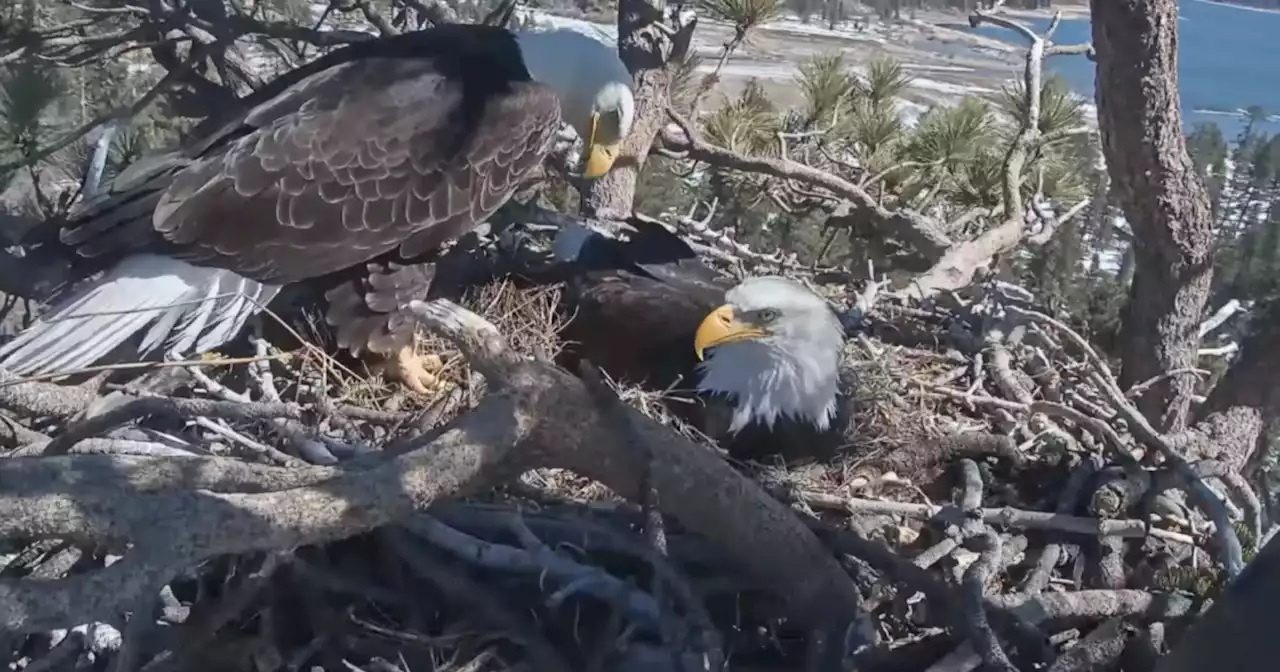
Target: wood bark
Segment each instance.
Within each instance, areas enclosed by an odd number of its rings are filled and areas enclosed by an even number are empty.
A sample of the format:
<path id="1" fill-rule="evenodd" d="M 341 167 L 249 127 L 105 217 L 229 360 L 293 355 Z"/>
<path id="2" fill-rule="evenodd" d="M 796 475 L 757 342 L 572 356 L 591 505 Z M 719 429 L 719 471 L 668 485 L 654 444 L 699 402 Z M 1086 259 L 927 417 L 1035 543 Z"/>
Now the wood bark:
<path id="1" fill-rule="evenodd" d="M 1091 5 L 1097 68 L 1099 118 L 1105 156 L 1133 237 L 1131 256 L 1134 274 L 1123 328 L 1123 386 L 1198 364 L 1199 326 L 1209 292 L 1212 272 L 1214 232 L 1209 195 L 1196 173 L 1185 147 L 1177 83 L 1178 3 L 1174 0 L 1092 0 Z M 1156 668 L 1156 672 L 1269 670 L 1280 655 L 1280 641 L 1270 633 L 1280 601 L 1280 539 L 1273 539 Z M 1170 436 L 1170 445 L 1187 459 L 1217 458 L 1238 469 L 1260 453 L 1256 450 L 1275 402 L 1280 356 L 1274 350 L 1275 330 L 1280 327 L 1280 306 L 1270 305 L 1259 320 L 1235 364 L 1197 412 L 1195 426 Z M 1170 374 L 1139 402 L 1144 414 L 1168 430 L 1180 430 L 1187 422 L 1195 377 Z"/>
<path id="2" fill-rule="evenodd" d="M 702 534 L 752 577 L 784 600 L 789 618 L 815 629 L 851 622 L 862 612 L 861 596 L 836 558 L 789 508 L 733 469 L 722 457 L 619 403 L 621 420 L 605 415 L 581 380 L 546 362 L 528 361 L 508 348 L 495 326 L 445 300 L 412 306 L 419 319 L 447 335 L 486 379 L 490 391 L 479 405 L 439 434 L 419 437 L 339 467 L 311 466 L 288 468 L 246 463 L 231 459 L 78 455 L 0 460 L 0 538 L 65 538 L 97 546 L 128 550 L 123 559 L 107 568 L 57 581 L 0 578 L 0 629 L 33 633 L 115 618 L 181 570 L 218 555 L 295 547 L 349 537 L 404 519 L 434 503 L 479 492 L 538 466 L 556 465 L 596 479 L 620 495 L 639 502 L 646 480 L 662 510 L 688 529 Z M 158 410 L 126 405 L 72 426 L 59 440 L 74 441 Z M 73 406 L 90 401 L 74 389 L 29 382 L 3 388 L 31 403 L 33 412 L 54 410 L 40 395 L 57 397 Z M 200 403 L 147 398 L 130 404 Z M 621 425 L 637 441 L 620 441 Z"/>
<path id="3" fill-rule="evenodd" d="M 666 112 L 670 98 L 669 91 L 678 65 L 686 55 L 697 20 L 690 20 L 673 29 L 664 20 L 664 0 L 620 0 L 618 12 L 618 46 L 620 55 L 634 77 L 634 89 L 637 107 L 634 125 L 612 170 L 604 176 L 586 185 L 582 201 L 582 215 L 620 221 L 630 215 L 639 177 L 655 140 L 668 121 Z"/>
<path id="4" fill-rule="evenodd" d="M 1173 370 L 1196 366 L 1199 341 L 1197 329 L 1210 288 L 1214 238 L 1210 200 L 1186 150 L 1178 89 L 1178 0 L 1091 0 L 1093 41 L 1097 56 L 1098 115 L 1104 153 L 1126 217 L 1133 230 L 1135 273 L 1123 326 L 1121 386 L 1128 386 Z M 1170 376 L 1141 399 L 1140 410 L 1163 430 L 1177 430 L 1185 425 L 1195 379 L 1188 376 Z"/>

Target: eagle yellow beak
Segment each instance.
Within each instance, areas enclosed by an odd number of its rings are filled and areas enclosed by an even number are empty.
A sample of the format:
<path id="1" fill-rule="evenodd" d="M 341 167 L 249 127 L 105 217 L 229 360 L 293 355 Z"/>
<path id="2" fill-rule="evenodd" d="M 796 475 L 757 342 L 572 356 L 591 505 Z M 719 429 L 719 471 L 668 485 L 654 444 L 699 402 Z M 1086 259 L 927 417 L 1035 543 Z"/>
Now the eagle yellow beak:
<path id="1" fill-rule="evenodd" d="M 597 143 L 596 139 L 600 116 L 598 113 L 591 116 L 591 125 L 590 136 L 587 140 L 587 161 L 582 175 L 588 179 L 597 179 L 609 171 L 614 163 L 620 151 L 620 143 L 609 145 Z"/>
<path id="2" fill-rule="evenodd" d="M 703 360 L 704 350 L 718 345 L 760 338 L 767 334 L 761 329 L 738 321 L 735 316 L 733 307 L 729 305 L 722 305 L 706 316 L 699 326 L 695 334 L 694 345 L 695 352 L 699 360 Z"/>

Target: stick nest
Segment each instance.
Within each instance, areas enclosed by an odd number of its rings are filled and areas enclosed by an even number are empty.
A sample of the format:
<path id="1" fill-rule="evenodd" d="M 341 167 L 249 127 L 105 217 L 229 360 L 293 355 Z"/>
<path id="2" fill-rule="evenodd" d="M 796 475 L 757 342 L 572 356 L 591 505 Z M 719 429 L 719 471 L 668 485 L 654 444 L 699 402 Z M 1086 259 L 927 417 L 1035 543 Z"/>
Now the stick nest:
<path id="1" fill-rule="evenodd" d="M 1137 414 L 1130 400 L 1142 389 L 1119 391 L 1107 362 L 1064 324 L 1042 313 L 1017 289 L 990 283 L 928 306 L 882 301 L 868 313 L 846 347 L 842 375 L 850 412 L 842 458 L 820 466 L 728 465 L 693 428 L 681 426 L 653 391 L 614 386 L 596 372 L 580 383 L 545 363 L 559 351 L 558 287 L 523 289 L 502 280 L 467 293 L 461 304 L 423 304 L 421 351 L 442 356 L 444 385 L 428 398 L 411 397 L 313 348 L 282 354 L 261 338 L 248 338 L 249 357 L 130 373 L 103 372 L 78 387 L 5 378 L 0 389 L 9 458 L 0 459 L 0 625 L 12 633 L 0 645 L 15 671 L 109 660 L 115 669 L 558 670 L 714 669 L 728 659 L 735 669 L 794 669 L 805 657 L 834 655 L 870 670 L 1040 666 L 1111 643 L 1117 658 L 1131 639 L 1160 648 L 1161 622 L 1190 613 L 1261 541 L 1258 500 L 1229 463 L 1187 458 Z M 845 308 L 859 299 L 844 288 L 828 289 L 834 303 Z"/>

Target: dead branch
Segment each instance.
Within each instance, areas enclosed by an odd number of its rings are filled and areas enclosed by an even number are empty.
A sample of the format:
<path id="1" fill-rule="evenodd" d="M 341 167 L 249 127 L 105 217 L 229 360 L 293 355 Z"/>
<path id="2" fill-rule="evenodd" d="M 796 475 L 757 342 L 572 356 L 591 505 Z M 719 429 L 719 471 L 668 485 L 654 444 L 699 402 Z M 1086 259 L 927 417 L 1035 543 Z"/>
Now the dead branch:
<path id="1" fill-rule="evenodd" d="M 1092 630 L 1089 634 L 1073 645 L 1049 668 L 1051 672 L 1067 672 L 1103 669 L 1110 667 L 1116 663 L 1124 652 L 1129 639 L 1130 626 L 1126 625 L 1122 619 L 1111 618 Z"/>
<path id="2" fill-rule="evenodd" d="M 810 641 L 918 651 L 916 669 L 967 671 L 982 665 L 1075 669 L 1114 660 L 1123 634 L 1116 619 L 1149 622 L 1141 636 L 1158 647 L 1167 619 L 1189 619 L 1261 538 L 1265 508 L 1233 457 L 1210 452 L 1242 435 L 1219 409 L 1234 385 L 1210 396 L 1213 421 L 1173 435 L 1138 414 L 1132 400 L 1190 370 L 1168 369 L 1123 391 L 1101 354 L 1068 326 L 1039 310 L 1031 293 L 995 279 L 947 292 L 948 273 L 925 304 L 882 295 L 874 272 L 861 295 L 845 285 L 832 303 L 851 303 L 850 328 L 865 329 L 845 353 L 857 406 L 844 461 L 798 469 L 732 468 L 717 454 L 628 407 L 604 386 L 581 381 L 526 353 L 507 321 L 500 327 L 446 302 L 413 304 L 412 310 L 465 354 L 456 395 L 417 414 L 367 408 L 365 380 L 337 392 L 329 363 L 314 377 L 272 358 L 264 340 L 242 374 L 181 373 L 183 391 L 130 386 L 110 394 L 0 376 L 0 402 L 10 450 L 0 461 L 0 537 L 7 543 L 0 589 L 0 649 L 30 652 L 22 670 L 63 664 L 74 656 L 111 655 L 116 668 L 179 669 L 207 651 L 253 650 L 257 666 L 286 658 L 295 667 L 339 638 L 379 652 L 347 669 L 397 670 L 375 639 L 431 648 L 475 626 L 520 648 L 537 669 L 570 669 L 559 635 L 581 640 L 588 670 L 643 664 L 670 667 L 677 654 L 688 669 L 713 669 L 746 638 L 773 652 L 791 645 L 776 620 L 804 631 Z M 933 269 L 964 245 L 1043 243 L 1074 209 L 1027 235 L 1020 171 L 1004 173 L 1005 209 L 974 208 L 960 218 L 1000 220 L 978 239 L 957 245 L 932 218 L 872 201 L 873 175 L 853 182 L 792 160 L 741 156 L 710 145 L 665 105 L 647 111 L 647 127 L 689 158 L 777 177 L 792 199 L 840 200 L 889 235 L 910 237 Z M 183 35 L 168 39 L 172 66 L 188 43 L 208 48 L 199 79 L 214 87 L 238 77 L 217 53 L 226 26 L 251 21 L 274 30 L 265 14 L 209 15 L 214 3 L 154 1 L 145 9 L 110 13 L 121 21 L 143 22 L 159 6 Z M 669 55 L 686 47 L 692 21 L 671 21 L 641 0 L 628 4 L 629 52 L 653 87 L 665 80 Z M 676 221 L 707 256 L 735 264 L 754 259 L 806 277 L 812 272 L 747 248 L 692 213 Z M 182 629 L 180 644 L 158 643 L 150 618 L 119 618 L 151 610 Z M 1052 140 L 1025 123 L 1005 167 Z M 1055 22 L 1041 36 L 1026 31 L 1043 56 L 1084 50 L 1051 44 Z M 276 633 L 286 623 L 316 640 L 284 647 Z M 236 576 L 274 557 L 289 560 L 282 571 Z M 1261 337 L 1247 341 L 1252 362 L 1269 362 Z M 357 15 L 371 3 L 334 3 L 325 11 Z M 436 428 L 443 406 L 462 407 L 462 416 Z M 433 621 L 446 605 L 465 612 L 456 622 Z M 456 665 L 498 654 L 457 650 Z M 115 53 L 96 41 L 75 57 Z M 1270 397 L 1255 392 L 1246 402 L 1265 409 Z M 407 13 L 385 28 L 412 30 Z M 718 607 L 733 600 L 732 624 Z M 1234 538 L 1241 519 L 1253 534 Z M 497 502 L 458 502 L 474 494 Z"/>
<path id="3" fill-rule="evenodd" d="M 388 531 L 385 535 L 389 545 L 408 563 L 414 572 L 430 581 L 452 599 L 465 602 L 474 607 L 484 620 L 496 627 L 514 632 L 529 653 L 532 663 L 543 669 L 553 672 L 568 672 L 573 669 L 553 647 L 541 637 L 522 615 L 513 612 L 464 574 L 449 567 L 424 548 L 408 535 L 398 531 Z"/>
<path id="4" fill-rule="evenodd" d="M 783 180 L 782 184 L 802 184 L 817 190 L 811 196 L 837 201 L 845 211 L 844 217 L 867 223 L 877 236 L 902 241 L 927 270 L 918 275 L 897 292 L 900 298 L 924 298 L 969 285 L 977 273 L 988 266 L 993 258 L 1022 242 L 1025 232 L 1025 209 L 1021 192 L 1026 162 L 1031 151 L 1042 143 L 1059 140 L 1067 134 L 1041 139 L 1038 129 L 1043 62 L 1044 56 L 1088 52 L 1088 45 L 1064 47 L 1051 44 L 1053 24 L 1042 36 L 1014 21 L 998 16 L 1000 2 L 990 11 L 977 11 L 970 20 L 975 23 L 988 22 L 1014 30 L 1026 37 L 1030 44 L 1026 57 L 1024 79 L 1027 115 L 1004 160 L 1002 193 L 1003 209 L 1000 221 L 972 241 L 951 241 L 942 223 L 908 208 L 888 209 L 863 186 L 832 173 L 788 158 L 785 148 L 779 158 L 748 155 L 713 145 L 702 138 L 690 121 L 674 109 L 666 110 L 672 121 L 661 133 L 662 152 L 725 169 L 771 176 Z M 1088 204 L 1086 200 L 1044 227 L 1039 235 L 1046 240 L 1061 223 L 1076 215 Z M 1070 129 L 1070 134 L 1079 134 L 1082 129 Z"/>
<path id="5" fill-rule="evenodd" d="M 1001 551 L 1000 536 L 989 530 L 973 539 L 980 540 L 976 550 L 980 552 L 979 557 L 965 573 L 963 582 L 969 637 L 971 642 L 988 668 L 1005 672 L 1017 672 L 1017 668 L 1010 662 L 989 624 L 986 612 L 984 596 L 986 585 L 997 569 L 996 563 Z"/>
<path id="6" fill-rule="evenodd" d="M 0 480 L 15 484 L 0 496 L 0 537 L 72 538 L 109 546 L 132 545 L 125 559 L 101 571 L 48 583 L 6 580 L 0 586 L 0 622 L 9 630 L 30 632 L 108 618 L 183 568 L 217 555 L 279 549 L 343 538 L 396 521 L 433 502 L 475 492 L 531 467 L 564 466 L 599 480 L 625 496 L 637 497 L 643 458 L 612 447 L 620 445 L 611 426 L 598 417 L 587 393 L 576 379 L 545 364 L 523 361 L 508 349 L 495 328 L 474 314 L 445 301 L 411 306 L 416 317 L 449 337 L 486 377 L 492 390 L 480 405 L 435 438 L 422 437 L 410 443 L 407 450 L 362 469 L 313 467 L 294 469 L 232 463 L 220 458 L 148 458 L 145 462 L 101 455 L 0 461 Z M 687 528 L 705 533 L 766 585 L 773 585 L 797 621 L 825 624 L 857 614 L 860 600 L 838 565 L 804 526 L 766 493 L 737 474 L 717 456 L 692 445 L 636 413 L 635 426 L 656 457 L 650 478 L 664 508 Z M 77 427 L 77 437 L 113 426 L 158 402 L 143 398 Z M 226 478 L 228 473 L 253 474 L 250 488 Z M 204 414 L 226 402 L 213 402 L 197 410 Z M 194 484 L 218 486 L 213 489 L 189 489 Z M 60 484 L 80 481 L 69 491 Z M 89 470 L 96 478 L 78 480 Z"/>
<path id="7" fill-rule="evenodd" d="M 1009 508 L 976 508 L 972 511 L 983 523 L 1004 528 L 1049 530 L 1091 536 L 1115 536 L 1129 538 L 1142 538 L 1151 535 L 1179 543 L 1194 544 L 1194 540 L 1184 534 L 1151 528 L 1142 520 L 1107 520 L 1079 517 L 1048 512 L 1028 511 Z M 812 506 L 847 511 L 850 515 L 892 514 L 922 519 L 938 516 L 943 519 L 956 520 L 956 512 L 928 505 L 850 498 L 845 499 L 819 493 L 800 493 L 800 497 Z"/>
<path id="8" fill-rule="evenodd" d="M 1158 451 L 1177 474 L 1182 478 L 1199 505 L 1212 519 L 1224 567 L 1232 577 L 1243 568 L 1240 544 L 1223 503 L 1208 487 L 1170 440 L 1151 425 L 1132 402 L 1127 399 L 1104 361 L 1085 340 L 1065 325 L 1042 314 L 1009 306 L 1010 310 L 1022 316 L 1054 327 L 1083 349 L 1096 369 L 1091 378 L 1115 411 L 1129 423 L 1129 428 L 1142 443 Z"/>
<path id="9" fill-rule="evenodd" d="M 926 258 L 935 259 L 951 247 L 952 243 L 942 232 L 941 225 L 918 213 L 908 210 L 891 211 L 883 207 L 866 191 L 854 184 L 834 174 L 785 158 L 774 158 L 750 156 L 712 145 L 703 139 L 684 116 L 674 110 L 667 110 L 675 126 L 665 126 L 662 137 L 663 145 L 670 151 L 680 152 L 687 158 L 727 169 L 758 173 L 787 180 L 792 180 L 830 192 L 835 197 L 847 200 L 862 212 L 869 213 L 872 220 L 887 235 L 907 242 L 919 254 Z"/>
<path id="10" fill-rule="evenodd" d="M 915 278 L 901 292 L 904 297 L 927 298 L 941 291 L 958 289 L 970 284 L 978 271 L 986 268 L 994 257 L 1015 247 L 1023 238 L 1025 223 L 1024 205 L 1021 191 L 1025 166 L 1030 150 L 1040 141 L 1039 126 L 1044 56 L 1054 53 L 1070 53 L 1066 51 L 1049 52 L 1050 40 L 1060 17 L 1059 13 L 1043 34 L 1037 34 L 1026 26 L 996 15 L 1004 2 L 997 2 L 990 11 L 976 10 L 970 17 L 970 25 L 989 23 L 1013 30 L 1026 37 L 1030 44 L 1025 58 L 1023 79 L 1025 118 L 1021 120 L 1021 127 L 1008 150 L 1003 164 L 1002 199 L 1003 212 L 1001 221 L 973 240 L 959 243 L 949 248 L 930 270 Z"/>

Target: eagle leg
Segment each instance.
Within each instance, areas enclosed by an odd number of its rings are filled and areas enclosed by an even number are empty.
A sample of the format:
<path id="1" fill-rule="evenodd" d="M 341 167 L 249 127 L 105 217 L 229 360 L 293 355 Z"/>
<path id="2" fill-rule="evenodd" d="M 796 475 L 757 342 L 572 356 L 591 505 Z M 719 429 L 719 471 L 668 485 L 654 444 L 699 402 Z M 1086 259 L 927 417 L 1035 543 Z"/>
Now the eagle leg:
<path id="1" fill-rule="evenodd" d="M 413 346 L 409 345 L 402 348 L 392 355 L 374 365 L 375 370 L 380 370 L 386 379 L 398 381 L 412 390 L 421 394 L 428 395 L 439 390 L 445 383 L 435 374 L 445 367 L 443 361 L 438 355 L 419 355 Z"/>

